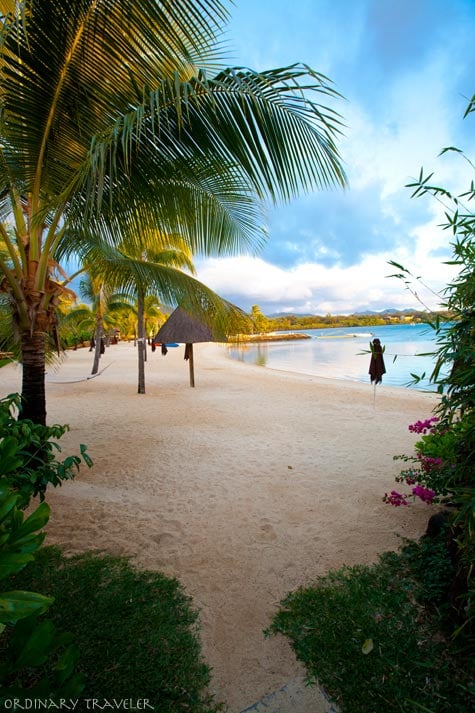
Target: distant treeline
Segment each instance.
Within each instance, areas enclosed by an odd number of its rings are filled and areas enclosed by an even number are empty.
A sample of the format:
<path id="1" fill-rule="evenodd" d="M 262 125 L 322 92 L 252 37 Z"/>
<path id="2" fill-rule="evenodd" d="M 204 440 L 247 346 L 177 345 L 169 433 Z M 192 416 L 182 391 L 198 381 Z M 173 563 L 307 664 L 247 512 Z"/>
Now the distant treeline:
<path id="1" fill-rule="evenodd" d="M 450 312 L 440 311 L 429 315 L 425 312 L 408 312 L 404 311 L 376 314 L 360 315 L 328 315 L 324 316 L 316 315 L 289 315 L 274 317 L 267 317 L 266 331 L 280 331 L 314 329 L 339 327 L 377 326 L 406 323 L 422 323 L 434 320 L 437 314 L 443 320 L 450 319 Z"/>

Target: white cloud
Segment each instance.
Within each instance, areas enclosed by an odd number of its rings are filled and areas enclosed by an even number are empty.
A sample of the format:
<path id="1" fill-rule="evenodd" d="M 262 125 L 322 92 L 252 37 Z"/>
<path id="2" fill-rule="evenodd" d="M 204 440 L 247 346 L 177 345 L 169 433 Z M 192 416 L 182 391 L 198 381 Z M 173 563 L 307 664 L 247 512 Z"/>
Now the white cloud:
<path id="1" fill-rule="evenodd" d="M 461 157 L 453 152 L 437 158 L 442 148 L 455 145 L 474 159 L 473 118 L 462 120 L 469 99 L 462 95 L 474 93 L 470 69 L 473 64 L 473 2 L 453 1 L 448 16 L 443 1 L 411 2 L 412 13 L 395 13 L 383 3 L 363 0 L 341 7 L 330 0 L 306 1 L 291 10 L 285 0 L 264 0 L 256 6 L 249 0 L 241 0 L 233 13 L 238 48 L 250 66 L 280 66 L 300 58 L 332 78 L 347 100 L 336 107 L 343 115 L 346 136 L 337 142 L 351 183 L 344 200 L 314 201 L 309 196 L 271 215 L 269 248 L 264 254 L 277 265 L 258 258 L 241 257 L 205 260 L 198 264 L 198 279 L 246 309 L 258 303 L 265 312 L 284 311 L 322 313 L 347 313 L 365 309 L 422 307 L 399 280 L 386 278 L 394 271 L 387 261 L 398 261 L 424 280 L 437 293 L 452 280 L 455 271 L 443 263 L 453 236 L 442 229 L 444 205 L 435 199 L 411 200 L 406 184 L 419 174 L 420 167 L 434 174 L 433 182 L 458 194 L 469 187 L 474 169 Z M 430 291 L 414 284 L 422 301 L 434 309 L 439 301 Z M 262 42 L 261 24 L 250 9 L 267 18 L 266 41 Z"/>
<path id="2" fill-rule="evenodd" d="M 424 251 L 420 252 L 420 259 L 403 247 L 397 254 L 366 255 L 359 263 L 347 268 L 336 266 L 329 268 L 317 263 L 302 264 L 289 269 L 283 269 L 270 264 L 259 258 L 243 257 L 215 258 L 204 261 L 198 268 L 198 278 L 218 293 L 247 310 L 254 304 L 258 304 L 266 313 L 279 312 L 308 312 L 318 314 L 347 314 L 365 309 L 380 310 L 389 307 L 423 309 L 421 302 L 406 289 L 402 280 L 387 277 L 397 271 L 387 263 L 392 259 L 410 269 L 413 275 L 422 277 L 429 290 L 414 281 L 413 286 L 422 302 L 431 309 L 439 308 L 440 301 L 433 292 L 440 292 L 453 277 L 454 272 L 437 258 L 428 258 Z"/>

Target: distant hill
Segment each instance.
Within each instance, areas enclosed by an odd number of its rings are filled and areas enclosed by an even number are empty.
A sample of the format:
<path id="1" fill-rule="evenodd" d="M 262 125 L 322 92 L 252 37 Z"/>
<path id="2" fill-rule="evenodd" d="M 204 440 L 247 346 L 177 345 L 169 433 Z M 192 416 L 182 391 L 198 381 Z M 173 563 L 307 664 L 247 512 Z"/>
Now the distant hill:
<path id="1" fill-rule="evenodd" d="M 382 311 L 366 310 L 360 311 L 353 313 L 356 315 L 364 315 L 374 316 L 391 315 L 403 315 L 420 314 L 421 312 L 416 310 L 410 309 L 400 310 L 392 308 L 388 308 Z"/>
<path id="2" fill-rule="evenodd" d="M 276 312 L 278 313 L 274 313 L 267 315 L 270 318 L 275 318 L 280 319 L 278 318 L 294 317 L 298 318 L 309 317 L 313 317 L 318 316 L 312 313 L 294 313 L 280 312 Z"/>
<path id="3" fill-rule="evenodd" d="M 420 311 L 411 309 L 398 310 L 393 308 L 389 308 L 380 311 L 370 310 L 364 310 L 346 314 L 336 315 L 331 315 L 337 317 L 369 316 L 377 316 L 382 317 L 391 315 L 394 316 L 420 315 L 424 313 Z M 314 313 L 288 313 L 278 312 L 267 315 L 270 318 L 274 318 L 278 319 L 285 318 L 301 318 L 322 317 L 325 315 L 318 315 Z"/>
<path id="4" fill-rule="evenodd" d="M 282 331 L 316 329 L 338 327 L 358 327 L 381 326 L 394 324 L 423 323 L 434 317 L 433 312 L 430 316 L 427 312 L 407 309 L 399 310 L 389 308 L 379 312 L 371 311 L 345 315 L 286 314 L 282 314 L 274 316 L 263 316 L 265 327 L 261 323 L 257 331 Z M 451 318 L 447 312 L 438 312 L 437 314 L 443 319 Z"/>

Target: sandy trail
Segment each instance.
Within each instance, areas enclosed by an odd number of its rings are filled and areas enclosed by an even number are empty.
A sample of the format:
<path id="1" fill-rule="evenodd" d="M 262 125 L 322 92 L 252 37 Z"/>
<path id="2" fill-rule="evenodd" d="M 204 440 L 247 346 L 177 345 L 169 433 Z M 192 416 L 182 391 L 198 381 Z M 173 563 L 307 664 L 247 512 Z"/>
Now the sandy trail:
<path id="1" fill-rule="evenodd" d="M 122 343 L 108 348 L 101 361 L 102 375 L 87 381 L 93 358 L 86 348 L 69 353 L 61 367 L 47 375 L 48 423 L 68 423 L 72 430 L 61 440 L 64 455 L 78 451 L 78 443 L 86 443 L 95 466 L 89 471 L 84 468 L 76 480 L 48 494 L 52 510 L 47 542 L 62 544 L 69 553 L 96 550 L 133 556 L 137 564 L 179 578 L 200 612 L 204 656 L 213 669 L 213 689 L 218 699 L 227 701 L 230 713 L 236 713 L 303 672 L 284 638 L 264 639 L 263 632 L 283 595 L 338 566 L 373 562 L 382 551 L 399 546 L 400 536 L 416 537 L 423 533 L 430 512 L 423 503 L 396 509 L 382 503 L 382 494 L 395 487 L 394 477 L 401 468 L 392 455 L 410 452 L 417 437 L 408 432 L 407 424 L 430 415 L 438 397 L 411 390 L 379 386 L 374 404 L 372 386 L 274 371 L 226 359 L 220 345 L 195 345 L 195 389 L 189 387 L 187 363 L 183 359 L 183 347 L 171 349 L 165 358 L 157 351 L 149 356 L 146 371 L 147 394 L 137 395 L 137 354 L 132 344 Z M 10 365 L 0 370 L 0 388 L 3 395 L 20 389 L 21 370 Z"/>

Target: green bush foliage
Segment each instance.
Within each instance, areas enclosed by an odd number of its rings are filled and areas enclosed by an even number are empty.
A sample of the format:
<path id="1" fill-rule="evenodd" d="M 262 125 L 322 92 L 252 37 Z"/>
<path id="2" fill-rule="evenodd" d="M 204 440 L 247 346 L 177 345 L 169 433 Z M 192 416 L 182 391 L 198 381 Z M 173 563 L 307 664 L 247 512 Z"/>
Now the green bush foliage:
<path id="1" fill-rule="evenodd" d="M 207 690 L 211 673 L 201 657 L 197 614 L 192 608 L 179 583 L 156 572 L 137 570 L 124 558 L 91 554 L 65 557 L 58 548 L 44 547 L 32 565 L 15 577 L 16 586 L 26 586 L 43 591 L 56 599 L 50 617 L 59 628 L 71 631 L 81 653 L 78 669 L 85 675 L 86 684 L 81 698 L 112 699 L 145 699 L 160 713 L 176 713 L 183 710 L 192 713 L 216 713 L 223 708 L 214 702 Z M 80 704 L 75 710 L 83 710 Z"/>
<path id="2" fill-rule="evenodd" d="M 60 486 L 63 481 L 74 477 L 81 463 L 91 466 L 92 462 L 84 445 L 80 444 L 80 455 L 69 456 L 62 461 L 56 456 L 62 451 L 56 440 L 61 438 L 68 429 L 68 426 L 44 426 L 28 420 L 18 420 L 15 415 L 20 403 L 20 397 L 17 393 L 0 400 L 0 478 L 10 484 L 21 496 L 24 507 L 28 504 L 31 498 L 39 495 L 40 500 L 44 500 L 47 485 Z"/>
<path id="3" fill-rule="evenodd" d="M 396 481 L 412 487 L 411 494 L 414 498 L 418 497 L 428 503 L 451 503 L 457 475 L 456 463 L 457 457 L 458 430 L 464 425 L 459 422 L 449 428 L 445 425 L 440 425 L 437 416 L 409 425 L 409 430 L 423 435 L 414 447 L 415 455 L 411 456 L 404 455 L 394 456 L 394 460 L 399 460 L 412 464 L 407 467 L 396 477 Z M 391 496 L 385 495 L 384 500 L 394 505 L 408 505 L 408 495 L 392 491 Z"/>
<path id="4" fill-rule="evenodd" d="M 82 689 L 82 677 L 74 671 L 78 653 L 69 635 L 59 633 L 52 622 L 38 617 L 47 611 L 55 599 L 33 591 L 16 587 L 0 593 L 0 650 L 3 654 L 0 664 L 0 705 L 14 698 L 20 701 L 37 696 L 57 698 L 77 696 Z M 49 519 L 49 506 L 43 502 L 26 518 L 20 506 L 24 504 L 22 496 L 14 491 L 4 479 L 0 477 L 0 580 L 13 579 L 27 565 L 33 561 L 46 535 L 41 530 Z"/>
<path id="5" fill-rule="evenodd" d="M 431 378 L 441 396 L 440 404 L 434 411 L 438 419 L 436 429 L 416 444 L 417 458 L 441 460 L 428 469 L 419 468 L 415 475 L 422 476 L 438 500 L 442 499 L 453 507 L 452 523 L 457 551 L 458 618 L 453 635 L 463 635 L 467 647 L 475 653 L 475 582 L 474 573 L 475 551 L 475 288 L 475 213 L 471 204 L 475 198 L 475 186 L 473 180 L 465 192 L 455 195 L 445 188 L 432 183 L 432 174 L 427 175 L 421 170 L 418 180 L 409 185 L 413 190 L 413 197 L 431 196 L 444 205 L 446 222 L 442 226 L 452 237 L 453 258 L 449 263 L 459 268 L 458 276 L 446 287 L 443 306 L 451 317 L 449 322 L 435 318 L 430 324 L 435 329 L 437 348 L 435 353 L 436 363 Z M 394 276 L 403 280 L 406 286 L 417 296 L 411 285 L 416 278 L 405 267 L 393 262 L 399 272 Z M 394 490 L 386 499 L 396 505 L 405 504 Z M 475 96 L 467 108 L 465 116 L 475 112 Z M 455 152 L 465 159 L 463 152 L 451 146 L 441 152 Z M 415 473 L 404 471 L 401 475 L 403 480 Z"/>
<path id="6" fill-rule="evenodd" d="M 445 607 L 453 578 L 453 564 L 446 542 L 446 534 L 443 527 L 436 538 L 422 538 L 421 543 L 408 543 L 397 553 L 385 553 L 374 566 L 346 567 L 318 579 L 315 584 L 292 593 L 282 602 L 269 630 L 269 634 L 282 633 L 289 638 L 297 656 L 305 665 L 310 681 L 318 681 L 343 713 L 379 713 L 383 711 L 441 713 L 469 713 L 475 704 L 474 673 L 473 659 L 469 659 L 441 629 L 440 607 Z"/>
<path id="7" fill-rule="evenodd" d="M 59 462 L 55 457 L 61 448 L 53 438 L 59 439 L 67 428 L 60 426 L 45 427 L 26 420 L 18 421 L 13 414 L 19 405 L 19 395 L 12 395 L 0 401 L 0 580 L 12 579 L 35 560 L 45 536 L 42 530 L 49 518 L 50 512 L 49 506 L 43 502 L 26 517 L 25 512 L 36 494 L 43 501 L 48 484 L 58 486 L 64 480 L 73 477 L 81 461 L 92 464 L 82 446 L 82 458 L 75 455 Z M 0 649 L 3 653 L 0 668 L 0 704 L 12 699 L 24 700 L 39 697 L 57 699 L 77 696 L 83 688 L 83 677 L 75 672 L 78 651 L 69 634 L 60 633 L 51 620 L 40 618 L 52 605 L 54 598 L 28 589 L 15 587 L 0 593 Z"/>

